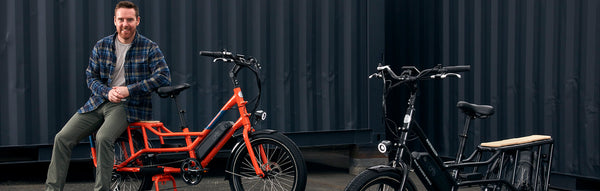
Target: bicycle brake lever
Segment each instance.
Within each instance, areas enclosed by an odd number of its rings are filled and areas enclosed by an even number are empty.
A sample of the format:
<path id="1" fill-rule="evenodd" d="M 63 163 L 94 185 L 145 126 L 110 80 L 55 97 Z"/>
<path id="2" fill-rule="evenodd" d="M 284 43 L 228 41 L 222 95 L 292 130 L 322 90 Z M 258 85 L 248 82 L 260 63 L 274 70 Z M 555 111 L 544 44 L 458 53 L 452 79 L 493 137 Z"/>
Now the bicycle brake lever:
<path id="1" fill-rule="evenodd" d="M 369 79 L 374 78 L 372 77 L 377 77 L 381 78 L 382 76 L 382 75 L 378 73 L 374 73 L 370 75 L 369 74 Z"/>
<path id="2" fill-rule="evenodd" d="M 440 79 L 444 79 L 449 76 L 453 76 L 459 78 L 461 78 L 461 75 L 460 74 L 452 73 L 446 73 L 442 74 L 438 74 L 432 75 L 429 77 L 433 79 L 439 77 Z"/>
<path id="3" fill-rule="evenodd" d="M 212 60 L 214 61 L 213 62 L 221 61 L 226 62 L 233 62 L 233 59 L 221 58 L 216 58 Z"/>
<path id="4" fill-rule="evenodd" d="M 456 73 L 444 73 L 446 74 L 442 74 L 441 78 L 446 78 L 448 76 L 453 76 L 459 78 L 461 78 L 461 75 Z"/>

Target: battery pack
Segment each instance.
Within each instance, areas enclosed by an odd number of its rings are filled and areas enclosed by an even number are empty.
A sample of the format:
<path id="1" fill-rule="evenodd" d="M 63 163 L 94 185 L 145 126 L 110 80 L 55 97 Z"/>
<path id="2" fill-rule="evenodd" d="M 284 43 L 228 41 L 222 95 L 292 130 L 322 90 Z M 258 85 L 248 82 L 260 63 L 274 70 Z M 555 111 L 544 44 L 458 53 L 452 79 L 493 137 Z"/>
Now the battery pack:
<path id="1" fill-rule="evenodd" d="M 196 156 L 199 160 L 203 159 L 222 138 L 233 125 L 234 123 L 230 121 L 225 121 L 216 125 L 216 126 L 204 139 L 199 145 L 196 151 Z"/>
<path id="2" fill-rule="evenodd" d="M 415 170 L 420 172 L 416 173 L 426 187 L 428 187 L 428 190 L 451 190 L 454 182 L 452 178 L 449 173 L 443 170 L 440 165 L 436 164 L 434 158 L 425 152 L 413 152 L 412 154 L 415 159 L 417 164 L 414 166 Z"/>

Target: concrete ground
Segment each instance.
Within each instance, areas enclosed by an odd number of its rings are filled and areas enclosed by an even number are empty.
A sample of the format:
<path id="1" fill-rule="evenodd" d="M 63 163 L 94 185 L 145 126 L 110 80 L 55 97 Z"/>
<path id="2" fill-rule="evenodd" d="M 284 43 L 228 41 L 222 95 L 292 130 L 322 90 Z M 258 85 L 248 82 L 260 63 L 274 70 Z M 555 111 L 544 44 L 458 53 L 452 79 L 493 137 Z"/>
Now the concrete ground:
<path id="1" fill-rule="evenodd" d="M 348 173 L 349 158 L 347 154 L 349 150 L 345 147 L 343 148 L 328 148 L 324 150 L 318 149 L 304 149 L 303 153 L 306 160 L 309 172 L 306 190 L 319 191 L 343 190 L 347 184 L 354 176 Z M 44 162 L 42 163 L 5 165 L 0 165 L 3 173 L 0 173 L 0 190 L 4 191 L 43 190 L 48 163 Z M 224 179 L 225 158 L 218 158 L 209 164 L 209 172 L 198 185 L 190 186 L 183 182 L 180 177 L 176 177 L 177 190 L 181 191 L 194 190 L 224 191 L 229 190 L 229 182 Z M 89 161 L 81 161 L 77 162 L 72 162 L 65 187 L 65 191 L 70 191 L 93 190 L 93 164 Z M 170 183 L 160 187 L 161 190 L 173 190 Z"/>
<path id="2" fill-rule="evenodd" d="M 328 147 L 326 148 L 318 148 L 302 149 L 304 157 L 307 162 L 308 172 L 308 178 L 306 190 L 311 191 L 332 191 L 343 190 L 345 187 L 354 176 L 348 173 L 350 164 L 349 147 Z M 0 165 L 2 172 L 0 175 L 0 190 L 3 191 L 43 190 L 48 163 Z M 178 177 L 176 177 L 177 190 L 181 191 L 196 190 L 224 191 L 229 190 L 229 183 L 224 178 L 224 174 L 223 170 L 226 159 L 215 159 L 208 167 L 210 171 L 202 180 L 198 185 L 190 186 L 186 184 Z M 87 161 L 79 162 L 73 162 L 69 170 L 69 174 L 65 191 L 93 190 L 93 166 L 91 162 Z M 417 177 L 411 177 L 417 185 L 418 190 L 424 190 Z M 168 184 L 160 187 L 161 190 L 173 190 L 171 185 Z M 481 190 L 477 187 L 459 189 L 465 191 L 470 191 Z"/>

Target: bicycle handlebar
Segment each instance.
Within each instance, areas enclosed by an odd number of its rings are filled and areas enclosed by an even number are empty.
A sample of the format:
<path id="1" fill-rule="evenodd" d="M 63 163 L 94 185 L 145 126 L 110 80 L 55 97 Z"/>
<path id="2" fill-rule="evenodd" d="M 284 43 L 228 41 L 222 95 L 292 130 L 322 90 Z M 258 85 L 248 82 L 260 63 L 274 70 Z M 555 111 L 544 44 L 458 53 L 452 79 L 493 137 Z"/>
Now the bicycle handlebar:
<path id="1" fill-rule="evenodd" d="M 387 72 L 392 78 L 398 80 L 402 82 L 413 81 L 419 80 L 427 77 L 432 78 L 445 78 L 448 76 L 455 76 L 459 78 L 462 77 L 457 73 L 461 72 L 465 72 L 470 70 L 470 65 L 452 66 L 448 66 L 442 67 L 440 64 L 432 68 L 423 70 L 424 71 L 419 71 L 416 67 L 412 66 L 404 67 L 402 72 L 399 76 L 393 71 L 389 65 L 384 66 L 380 65 L 377 67 L 378 73 L 375 73 L 369 76 L 369 78 L 376 77 L 383 77 L 383 71 Z M 414 71 L 417 74 L 413 74 Z"/>
<path id="2" fill-rule="evenodd" d="M 258 94 L 255 99 L 256 103 L 254 107 L 250 113 L 254 113 L 258 107 L 260 102 L 261 92 L 261 85 L 262 81 L 260 75 L 261 66 L 257 60 L 251 56 L 247 56 L 239 54 L 234 54 L 225 50 L 221 51 L 201 51 L 198 53 L 202 56 L 214 57 L 213 62 L 221 61 L 224 62 L 230 62 L 236 65 L 231 69 L 229 77 L 231 78 L 232 82 L 235 87 L 239 87 L 239 83 L 237 77 L 238 72 L 243 68 L 247 68 L 251 70 L 255 75 L 258 89 Z"/>
<path id="3" fill-rule="evenodd" d="M 216 58 L 231 57 L 232 55 L 232 53 L 231 52 L 223 51 L 219 52 L 213 51 L 200 51 L 199 54 L 203 56 L 207 56 Z"/>
<path id="4" fill-rule="evenodd" d="M 225 50 L 221 51 L 201 51 L 198 53 L 202 56 L 206 56 L 214 58 L 213 62 L 221 61 L 226 62 L 230 62 L 243 66 L 250 66 L 255 64 L 259 69 L 261 67 L 260 66 L 256 60 L 252 57 L 247 57 L 244 55 L 238 54 L 234 54 Z"/>
<path id="5" fill-rule="evenodd" d="M 447 66 L 442 68 L 445 69 L 445 72 L 450 73 L 463 72 L 470 71 L 470 65 L 463 65 L 459 66 Z"/>

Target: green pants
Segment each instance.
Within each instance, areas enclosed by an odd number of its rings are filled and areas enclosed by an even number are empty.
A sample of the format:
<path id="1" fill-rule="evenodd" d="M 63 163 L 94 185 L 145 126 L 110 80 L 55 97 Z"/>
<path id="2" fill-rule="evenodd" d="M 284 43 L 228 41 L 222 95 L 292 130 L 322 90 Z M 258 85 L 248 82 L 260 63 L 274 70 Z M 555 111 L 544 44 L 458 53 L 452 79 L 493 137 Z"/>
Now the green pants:
<path id="1" fill-rule="evenodd" d="M 77 145 L 79 141 L 97 131 L 96 136 L 97 164 L 95 185 L 94 190 L 110 190 L 112 172 L 114 161 L 114 142 L 126 129 L 128 125 L 127 118 L 127 114 L 123 104 L 108 102 L 103 104 L 95 110 L 87 113 L 76 113 L 55 136 L 53 151 L 47 175 L 46 186 L 46 191 L 57 190 L 62 190 L 65 183 L 73 147 Z"/>

